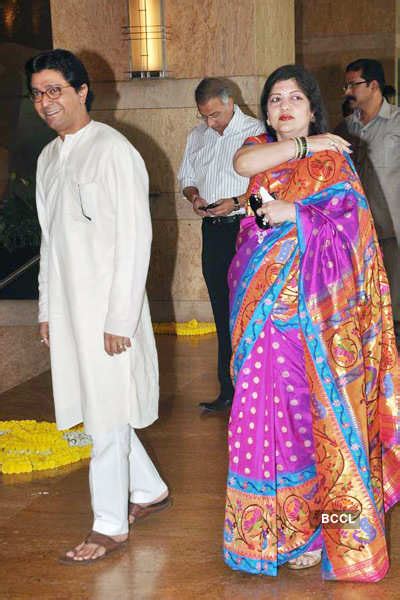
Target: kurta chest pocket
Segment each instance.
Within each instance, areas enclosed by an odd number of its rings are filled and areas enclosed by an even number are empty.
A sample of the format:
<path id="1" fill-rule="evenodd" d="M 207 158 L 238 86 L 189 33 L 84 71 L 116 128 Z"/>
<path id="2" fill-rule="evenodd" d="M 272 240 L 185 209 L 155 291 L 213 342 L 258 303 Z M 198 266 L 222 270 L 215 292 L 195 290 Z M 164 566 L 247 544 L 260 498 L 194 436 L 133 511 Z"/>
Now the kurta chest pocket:
<path id="1" fill-rule="evenodd" d="M 81 222 L 93 223 L 96 221 L 98 196 L 98 186 L 95 182 L 83 183 L 73 182 L 73 197 L 72 216 L 76 219 L 83 221 Z"/>

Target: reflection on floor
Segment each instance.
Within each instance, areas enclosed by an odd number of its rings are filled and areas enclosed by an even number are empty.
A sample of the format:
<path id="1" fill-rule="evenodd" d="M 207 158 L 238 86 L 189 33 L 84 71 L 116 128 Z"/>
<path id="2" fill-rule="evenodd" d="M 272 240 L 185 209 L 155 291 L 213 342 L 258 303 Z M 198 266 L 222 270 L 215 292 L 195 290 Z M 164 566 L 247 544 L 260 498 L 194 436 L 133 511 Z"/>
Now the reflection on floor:
<path id="1" fill-rule="evenodd" d="M 45 473 L 3 477 L 0 489 L 0 594 L 1 600 L 160 600 L 222 599 L 227 600 L 303 599 L 360 600 L 376 599 L 376 594 L 391 600 L 398 597 L 400 566 L 400 508 L 394 509 L 391 520 L 391 572 L 378 588 L 373 584 L 322 583 L 318 568 L 293 573 L 284 567 L 276 579 L 233 572 L 223 564 L 221 546 L 227 459 L 225 439 L 226 415 L 201 415 L 197 407 L 199 401 L 215 398 L 217 387 L 214 368 L 216 347 L 216 337 L 182 338 L 159 336 L 158 342 L 161 370 L 161 401 L 159 422 L 140 434 L 172 491 L 174 503 L 172 508 L 139 524 L 132 533 L 128 549 L 125 553 L 86 567 L 69 567 L 58 564 L 57 558 L 61 551 L 74 545 L 89 531 L 91 522 L 87 481 L 87 465 L 78 465 Z M 53 420 L 50 377 L 47 373 L 0 396 L 0 419 L 29 418 Z"/>

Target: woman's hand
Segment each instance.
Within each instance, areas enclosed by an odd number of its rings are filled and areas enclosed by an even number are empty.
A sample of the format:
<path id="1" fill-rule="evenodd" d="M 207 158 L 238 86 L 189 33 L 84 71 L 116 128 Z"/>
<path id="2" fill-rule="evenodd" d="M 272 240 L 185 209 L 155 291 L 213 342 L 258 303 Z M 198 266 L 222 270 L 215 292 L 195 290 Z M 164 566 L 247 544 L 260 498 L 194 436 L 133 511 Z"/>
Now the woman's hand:
<path id="1" fill-rule="evenodd" d="M 296 219 L 296 210 L 294 204 L 286 201 L 280 200 L 274 200 L 264 204 L 264 205 L 257 210 L 257 214 L 261 216 L 265 215 L 270 225 L 273 226 L 279 225 L 281 223 L 287 221 L 295 223 Z"/>
<path id="2" fill-rule="evenodd" d="M 307 137 L 307 141 L 308 147 L 310 151 L 315 152 L 330 150 L 339 152 L 343 154 L 344 151 L 351 153 L 352 151 L 350 148 L 350 143 L 343 138 L 335 134 L 329 133 L 322 134 L 314 135 Z"/>

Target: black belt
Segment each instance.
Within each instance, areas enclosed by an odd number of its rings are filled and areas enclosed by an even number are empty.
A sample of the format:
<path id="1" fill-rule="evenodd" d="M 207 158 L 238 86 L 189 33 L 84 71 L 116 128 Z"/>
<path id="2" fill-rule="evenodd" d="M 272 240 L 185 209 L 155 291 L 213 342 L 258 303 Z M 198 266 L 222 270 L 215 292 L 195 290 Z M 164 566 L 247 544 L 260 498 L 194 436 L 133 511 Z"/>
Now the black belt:
<path id="1" fill-rule="evenodd" d="M 204 217 L 203 221 L 208 223 L 211 224 L 225 224 L 234 223 L 239 221 L 246 215 L 242 214 L 237 214 L 228 216 Z"/>

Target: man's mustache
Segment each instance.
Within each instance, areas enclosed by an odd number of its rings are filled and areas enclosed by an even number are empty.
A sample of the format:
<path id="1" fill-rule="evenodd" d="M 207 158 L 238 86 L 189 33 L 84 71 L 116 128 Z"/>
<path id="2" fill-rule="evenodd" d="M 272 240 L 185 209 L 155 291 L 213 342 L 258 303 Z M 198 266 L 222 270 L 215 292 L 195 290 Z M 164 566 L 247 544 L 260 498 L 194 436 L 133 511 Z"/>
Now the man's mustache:
<path id="1" fill-rule="evenodd" d="M 346 97 L 348 101 L 354 101 L 355 103 L 356 99 L 355 97 L 351 95 L 347 95 Z"/>

